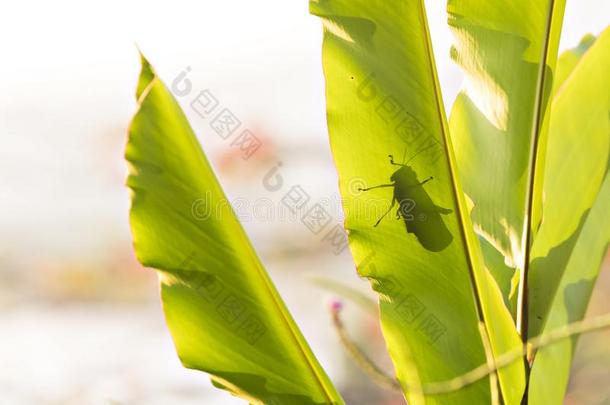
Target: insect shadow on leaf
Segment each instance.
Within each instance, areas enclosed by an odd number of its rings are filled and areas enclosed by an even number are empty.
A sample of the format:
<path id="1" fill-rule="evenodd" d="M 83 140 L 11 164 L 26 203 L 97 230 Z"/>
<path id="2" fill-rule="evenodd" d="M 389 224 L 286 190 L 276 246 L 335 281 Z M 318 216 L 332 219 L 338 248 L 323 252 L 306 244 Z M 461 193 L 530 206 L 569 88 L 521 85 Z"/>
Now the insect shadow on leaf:
<path id="1" fill-rule="evenodd" d="M 391 183 L 358 189 L 363 192 L 381 188 L 393 188 L 393 195 L 391 206 L 377 221 L 373 227 L 377 227 L 397 203 L 396 219 L 404 222 L 408 233 L 414 234 L 421 245 L 427 250 L 437 252 L 444 250 L 452 242 L 453 237 L 447 228 L 441 216 L 449 214 L 454 211 L 436 205 L 423 187 L 427 182 L 434 180 L 431 176 L 422 181 L 418 180 L 417 172 L 408 164 L 418 155 L 432 146 L 420 150 L 404 163 L 398 163 L 394 161 L 393 155 L 389 155 L 391 165 L 400 166 L 390 177 Z"/>

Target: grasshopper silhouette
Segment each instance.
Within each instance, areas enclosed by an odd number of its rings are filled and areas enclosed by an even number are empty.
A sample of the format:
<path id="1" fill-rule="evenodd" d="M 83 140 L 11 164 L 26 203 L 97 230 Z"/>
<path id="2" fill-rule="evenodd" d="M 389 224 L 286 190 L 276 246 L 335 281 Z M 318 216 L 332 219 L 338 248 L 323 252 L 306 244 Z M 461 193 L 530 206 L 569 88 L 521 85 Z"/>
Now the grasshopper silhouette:
<path id="1" fill-rule="evenodd" d="M 358 189 L 362 191 L 368 191 L 373 189 L 390 187 L 394 188 L 391 206 L 379 219 L 373 226 L 378 226 L 382 220 L 398 202 L 399 206 L 396 212 L 396 219 L 404 221 L 407 232 L 414 234 L 421 245 L 427 250 L 437 252 L 441 251 L 451 244 L 453 238 L 442 219 L 441 214 L 446 215 L 453 212 L 452 210 L 440 207 L 435 204 L 422 186 L 434 178 L 429 177 L 420 182 L 415 172 L 407 163 L 424 150 L 419 151 L 404 164 L 396 163 L 392 155 L 389 155 L 391 165 L 401 167 L 390 176 L 392 183 Z"/>

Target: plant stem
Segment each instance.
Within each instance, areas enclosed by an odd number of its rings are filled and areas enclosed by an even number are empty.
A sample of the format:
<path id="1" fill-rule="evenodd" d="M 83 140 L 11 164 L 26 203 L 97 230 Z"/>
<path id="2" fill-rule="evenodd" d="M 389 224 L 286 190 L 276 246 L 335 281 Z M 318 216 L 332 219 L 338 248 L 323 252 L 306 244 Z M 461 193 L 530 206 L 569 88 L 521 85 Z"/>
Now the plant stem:
<path id="1" fill-rule="evenodd" d="M 401 387 L 398 381 L 393 377 L 388 375 L 378 367 L 348 335 L 339 316 L 340 310 L 331 312 L 333 324 L 337 332 L 341 342 L 358 366 L 374 380 L 378 384 L 387 388 L 400 391 Z"/>
<path id="2" fill-rule="evenodd" d="M 493 365 L 484 364 L 464 374 L 447 381 L 427 384 L 423 386 L 423 390 L 424 394 L 431 395 L 444 394 L 459 390 L 484 378 L 501 368 L 506 367 L 525 355 L 528 350 L 542 348 L 551 345 L 575 335 L 595 332 L 610 328 L 610 314 L 572 323 L 556 329 L 548 333 L 531 339 L 519 349 L 504 354 L 498 357 Z M 523 400 L 527 401 L 527 390 Z M 404 389 L 408 390 L 409 386 Z"/>

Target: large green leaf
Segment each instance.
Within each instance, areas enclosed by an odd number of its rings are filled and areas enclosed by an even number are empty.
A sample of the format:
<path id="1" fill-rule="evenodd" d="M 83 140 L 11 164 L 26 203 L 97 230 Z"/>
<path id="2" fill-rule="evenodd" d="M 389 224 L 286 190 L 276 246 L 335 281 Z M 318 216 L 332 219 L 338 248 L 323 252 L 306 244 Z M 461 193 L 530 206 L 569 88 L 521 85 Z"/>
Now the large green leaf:
<path id="1" fill-rule="evenodd" d="M 545 170 L 543 220 L 534 241 L 530 276 L 531 298 L 530 318 L 532 336 L 550 331 L 566 324 L 581 320 L 584 316 L 591 293 L 610 240 L 610 217 L 607 212 L 610 204 L 610 90 L 610 29 L 607 29 L 574 66 L 552 103 L 547 162 Z M 560 404 L 566 389 L 576 338 L 541 350 L 536 355 L 532 372 L 530 394 L 533 403 Z"/>
<path id="2" fill-rule="evenodd" d="M 229 205 L 185 117 L 175 100 L 144 58 L 137 92 L 139 107 L 130 126 L 126 155 L 129 165 L 128 185 L 132 191 L 130 220 L 136 254 L 140 262 L 159 271 L 164 311 L 180 358 L 185 366 L 210 373 L 214 383 L 254 403 L 277 404 L 341 404 L 342 400 L 318 363 L 280 298 Z"/>
<path id="3" fill-rule="evenodd" d="M 324 28 L 323 60 L 326 83 L 327 114 L 331 146 L 339 175 L 351 251 L 360 275 L 369 279 L 380 296 L 380 310 L 385 339 L 400 382 L 411 404 L 422 404 L 424 400 L 416 388 L 420 384 L 453 378 L 491 359 L 485 349 L 488 338 L 495 355 L 520 347 L 519 337 L 498 287 L 484 266 L 459 184 L 432 52 L 423 1 L 339 0 L 319 0 L 310 2 L 310 11 L 322 19 Z M 489 403 L 492 393 L 497 392 L 497 375 L 459 391 L 425 398 L 426 404 Z M 524 367 L 519 361 L 499 371 L 503 398 L 506 404 L 518 404 L 524 391 Z M 397 193 L 399 203 L 376 227 L 375 222 L 393 203 L 393 193 Z M 388 157 L 391 153 L 406 168 L 391 164 Z M 391 185 L 360 192 L 363 182 L 370 186 Z M 397 219 L 394 211 L 399 204 L 402 214 Z"/>
<path id="4" fill-rule="evenodd" d="M 466 77 L 463 90 L 457 98 L 452 111 L 450 123 L 460 175 L 464 183 L 464 190 L 474 204 L 472 218 L 479 232 L 504 255 L 508 264 L 521 270 L 520 298 L 525 296 L 529 246 L 540 217 L 541 179 L 544 163 L 548 103 L 552 82 L 565 4 L 565 0 L 448 0 L 449 23 L 455 36 L 452 56 L 465 72 Z M 527 338 L 527 311 L 520 305 L 517 314 L 517 323 L 523 336 Z M 519 305 L 527 300 L 520 299 Z"/>

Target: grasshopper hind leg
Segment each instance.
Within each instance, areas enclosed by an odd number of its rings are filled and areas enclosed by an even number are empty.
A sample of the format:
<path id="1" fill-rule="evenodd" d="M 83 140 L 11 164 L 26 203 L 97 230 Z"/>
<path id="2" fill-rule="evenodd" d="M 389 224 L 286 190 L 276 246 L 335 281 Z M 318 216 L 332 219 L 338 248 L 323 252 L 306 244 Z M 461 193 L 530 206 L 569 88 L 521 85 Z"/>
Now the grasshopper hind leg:
<path id="1" fill-rule="evenodd" d="M 394 198 L 393 197 L 391 205 L 388 209 L 377 221 L 374 225 L 374 227 L 377 227 L 382 220 L 393 208 L 396 204 L 396 199 Z"/>

